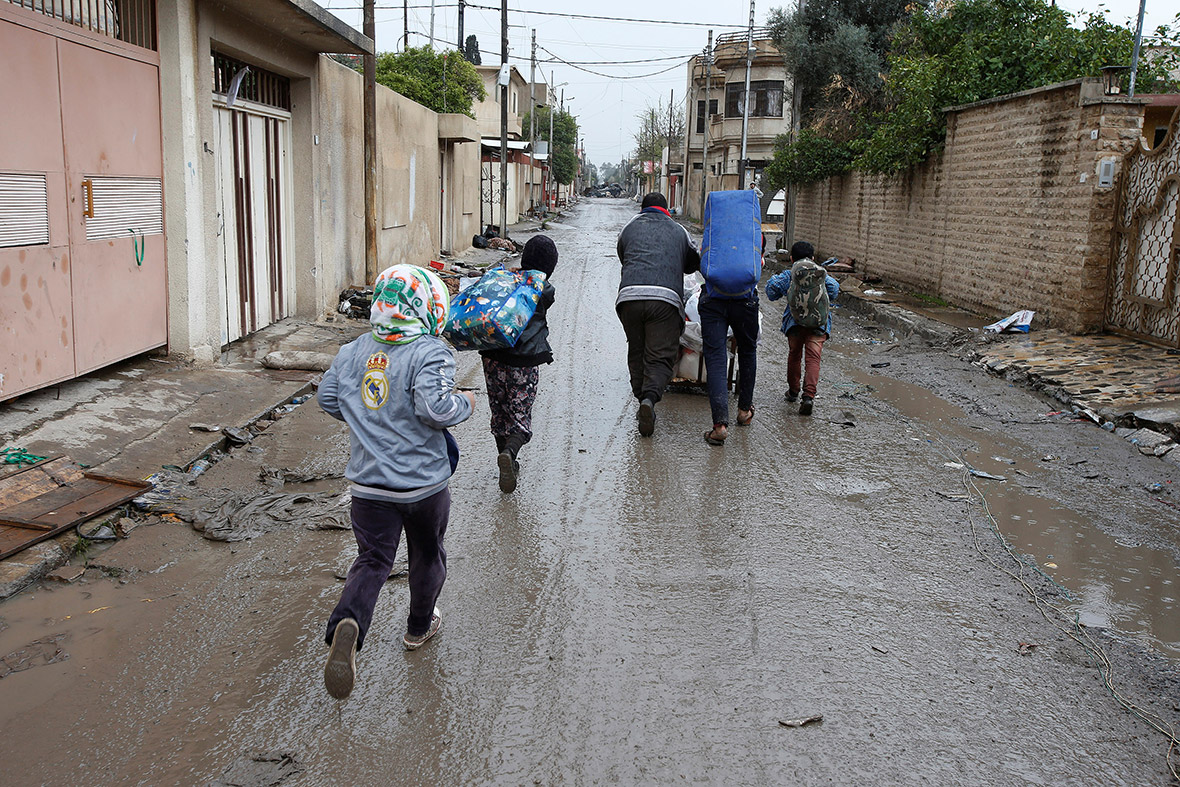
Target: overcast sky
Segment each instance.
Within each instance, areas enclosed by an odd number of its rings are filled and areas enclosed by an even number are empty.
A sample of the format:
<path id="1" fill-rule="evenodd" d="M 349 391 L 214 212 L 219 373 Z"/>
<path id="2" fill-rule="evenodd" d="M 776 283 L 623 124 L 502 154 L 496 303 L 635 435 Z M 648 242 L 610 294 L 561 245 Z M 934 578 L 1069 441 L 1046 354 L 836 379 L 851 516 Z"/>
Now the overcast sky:
<path id="1" fill-rule="evenodd" d="M 667 101 L 671 90 L 678 105 L 683 105 L 687 77 L 686 60 L 705 48 L 710 26 L 716 35 L 743 29 L 748 22 L 749 0 L 596 0 L 580 3 L 545 0 L 509 0 L 509 60 L 529 79 L 530 31 L 536 29 L 538 69 L 546 80 L 564 86 L 566 106 L 578 119 L 588 157 L 597 164 L 618 160 L 634 148 L 635 117 L 647 106 Z M 465 35 L 477 35 L 485 64 L 499 63 L 500 27 L 499 0 L 472 0 L 465 13 Z M 403 3 L 390 0 L 376 0 L 377 51 L 400 50 L 403 31 Z M 1058 0 L 1058 5 L 1073 12 L 1108 9 L 1111 21 L 1134 24 L 1138 0 Z M 434 23 L 435 45 L 438 49 L 457 46 L 457 0 L 435 4 Z M 409 0 L 410 45 L 421 46 L 428 43 L 431 13 L 429 0 Z M 1175 0 L 1146 0 L 1145 31 L 1173 21 Z M 358 0 L 319 0 L 342 19 L 361 30 L 362 18 Z M 757 2 L 756 24 L 765 24 L 769 9 L 786 5 L 781 2 Z M 610 17 L 610 21 L 547 15 L 538 11 Z M 663 20 L 658 23 L 626 20 Z"/>

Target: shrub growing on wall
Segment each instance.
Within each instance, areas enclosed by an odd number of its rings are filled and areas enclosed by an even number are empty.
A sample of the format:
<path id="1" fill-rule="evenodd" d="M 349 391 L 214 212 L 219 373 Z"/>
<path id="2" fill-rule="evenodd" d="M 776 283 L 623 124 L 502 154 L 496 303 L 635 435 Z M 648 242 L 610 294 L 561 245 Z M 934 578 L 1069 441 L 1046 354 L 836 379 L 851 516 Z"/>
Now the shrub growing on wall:
<path id="1" fill-rule="evenodd" d="M 866 27 L 857 36 L 845 17 L 814 21 L 806 27 L 832 27 L 829 37 L 813 45 L 799 37 L 806 18 L 778 13 L 781 24 L 775 37 L 790 62 L 799 63 L 805 103 L 802 114 L 807 129 L 793 145 L 780 140 L 772 168 L 780 184 L 811 182 L 852 168 L 881 173 L 899 172 L 917 164 L 943 145 L 945 137 L 945 108 L 1087 76 L 1100 76 L 1102 66 L 1130 64 L 1134 32 L 1096 13 L 1078 17 L 1043 0 L 939 0 L 929 7 L 917 2 L 892 26 L 879 91 L 865 75 L 865 65 L 871 61 L 877 39 Z M 1140 60 L 1138 93 L 1176 89 L 1167 72 L 1177 67 L 1177 39 L 1169 27 L 1156 30 L 1154 56 Z M 837 6 L 857 11 L 855 0 L 842 0 Z M 817 83 L 827 75 L 828 87 L 820 91 Z M 809 50 L 818 61 L 806 66 Z M 880 10 L 894 8 L 883 0 Z M 848 52 L 840 56 L 839 41 Z"/>
<path id="2" fill-rule="evenodd" d="M 377 82 L 438 113 L 460 113 L 474 118 L 473 104 L 486 98 L 486 92 L 481 79 L 470 62 L 459 51 L 436 52 L 428 47 L 411 47 L 400 53 L 383 53 L 377 56 L 376 78 Z"/>
<path id="3" fill-rule="evenodd" d="M 803 129 L 795 141 L 791 142 L 786 134 L 776 137 L 774 159 L 766 168 L 765 175 L 771 188 L 776 190 L 792 183 L 806 183 L 822 180 L 849 170 L 856 155 L 857 142 L 840 142 L 824 136 L 810 129 Z"/>

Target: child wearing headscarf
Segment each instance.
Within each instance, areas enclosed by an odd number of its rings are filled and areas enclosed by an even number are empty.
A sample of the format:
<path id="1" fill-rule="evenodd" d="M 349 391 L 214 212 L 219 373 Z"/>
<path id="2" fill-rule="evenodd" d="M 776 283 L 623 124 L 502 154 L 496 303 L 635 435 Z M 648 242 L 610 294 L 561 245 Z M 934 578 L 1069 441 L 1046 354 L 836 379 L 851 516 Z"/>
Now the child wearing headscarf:
<path id="1" fill-rule="evenodd" d="M 538 271 L 545 274 L 546 279 L 537 309 L 514 346 L 510 348 L 481 351 L 491 415 L 491 429 L 498 451 L 499 486 L 502 492 L 511 493 L 516 489 L 519 470 L 517 456 L 522 446 L 530 441 L 532 434 L 532 411 L 539 380 L 539 365 L 553 363 L 552 351 L 548 341 L 547 310 L 555 300 L 555 289 L 549 281 L 557 264 L 558 254 L 555 244 L 547 235 L 536 235 L 526 243 L 522 253 L 521 269 Z"/>
<path id="2" fill-rule="evenodd" d="M 435 605 L 446 577 L 446 554 L 442 545 L 451 506 L 448 484 L 458 452 L 446 428 L 467 420 L 473 409 L 472 394 L 455 392 L 453 350 L 440 336 L 445 326 L 450 302 L 448 290 L 439 277 L 427 269 L 405 264 L 386 268 L 375 282 L 371 314 L 372 330 L 341 348 L 318 388 L 318 401 L 325 412 L 349 425 L 351 448 L 345 475 L 351 483 L 351 522 L 359 553 L 349 571 L 341 597 L 328 622 L 326 640 L 330 647 L 324 682 L 330 695 L 341 700 L 351 693 L 355 677 L 355 653 L 362 648 L 380 590 L 388 579 L 403 529 L 408 547 L 410 604 L 403 644 L 408 651 L 418 648 L 436 633 L 442 620 Z"/>

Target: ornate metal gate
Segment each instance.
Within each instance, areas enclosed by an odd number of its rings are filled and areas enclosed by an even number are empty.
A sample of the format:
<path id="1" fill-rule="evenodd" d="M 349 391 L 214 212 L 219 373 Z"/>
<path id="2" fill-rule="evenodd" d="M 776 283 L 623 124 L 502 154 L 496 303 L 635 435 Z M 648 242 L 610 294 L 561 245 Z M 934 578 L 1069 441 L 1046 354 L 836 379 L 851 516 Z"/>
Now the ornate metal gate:
<path id="1" fill-rule="evenodd" d="M 1180 258 L 1180 109 L 1172 117 L 1166 138 L 1155 148 L 1146 151 L 1140 143 L 1125 159 L 1119 185 L 1105 323 L 1109 330 L 1180 348 L 1180 290 L 1177 286 L 1177 270 Z"/>

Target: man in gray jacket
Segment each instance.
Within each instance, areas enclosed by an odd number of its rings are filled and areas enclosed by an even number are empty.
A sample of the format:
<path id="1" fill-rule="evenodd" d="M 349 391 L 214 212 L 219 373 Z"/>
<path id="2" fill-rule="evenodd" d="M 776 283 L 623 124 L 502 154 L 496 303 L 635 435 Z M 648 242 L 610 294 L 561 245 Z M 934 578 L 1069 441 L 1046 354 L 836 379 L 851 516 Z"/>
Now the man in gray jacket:
<path id="1" fill-rule="evenodd" d="M 672 376 L 679 353 L 679 340 L 684 327 L 684 305 L 683 276 L 699 270 L 700 256 L 686 230 L 671 218 L 664 195 L 652 192 L 644 197 L 640 212 L 624 227 L 617 240 L 617 253 L 622 265 L 620 287 L 616 303 L 616 310 L 628 340 L 628 362 L 632 391 L 639 403 L 638 426 L 640 435 L 649 436 L 654 432 L 655 407 Z"/>

